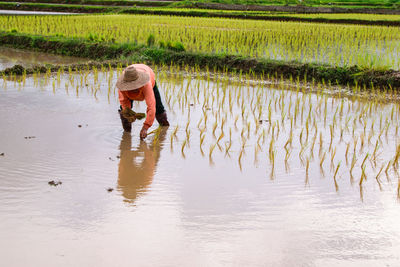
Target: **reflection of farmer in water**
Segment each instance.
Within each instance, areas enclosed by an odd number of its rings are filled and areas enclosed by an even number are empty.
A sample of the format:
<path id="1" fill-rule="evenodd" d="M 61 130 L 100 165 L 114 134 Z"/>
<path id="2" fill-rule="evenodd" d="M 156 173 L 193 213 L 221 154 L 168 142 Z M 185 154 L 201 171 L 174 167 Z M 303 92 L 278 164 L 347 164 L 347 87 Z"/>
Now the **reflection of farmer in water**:
<path id="1" fill-rule="evenodd" d="M 143 139 L 147 136 L 147 130 L 152 126 L 155 117 L 160 126 L 169 126 L 166 113 L 162 103 L 155 79 L 155 75 L 152 69 L 146 65 L 142 64 L 134 64 L 127 67 L 119 78 L 116 85 L 119 90 L 119 99 L 121 107 L 119 111 L 123 127 L 125 131 L 130 132 L 131 130 L 131 122 L 122 115 L 122 110 L 128 108 L 132 108 L 132 104 L 133 100 L 141 101 L 145 100 L 147 107 L 147 116 L 140 133 L 140 138 Z"/>
<path id="2" fill-rule="evenodd" d="M 133 203 L 139 195 L 146 191 L 152 182 L 153 178 L 160 155 L 162 144 L 166 136 L 166 129 L 162 129 L 159 138 L 159 143 L 149 145 L 145 142 L 140 142 L 139 146 L 136 150 L 131 150 L 131 133 L 124 132 L 121 140 L 120 149 L 121 153 L 120 156 L 118 176 L 118 187 L 122 192 L 122 194 L 127 202 Z"/>

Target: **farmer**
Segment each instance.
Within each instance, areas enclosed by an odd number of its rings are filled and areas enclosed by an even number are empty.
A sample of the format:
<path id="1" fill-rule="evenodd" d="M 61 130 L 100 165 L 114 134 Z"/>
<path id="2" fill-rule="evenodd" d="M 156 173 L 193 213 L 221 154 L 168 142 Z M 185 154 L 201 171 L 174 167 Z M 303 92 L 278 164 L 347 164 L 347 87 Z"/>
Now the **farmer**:
<path id="1" fill-rule="evenodd" d="M 126 108 L 132 108 L 133 100 L 140 101 L 145 101 L 147 106 L 147 116 L 140 132 L 140 138 L 143 139 L 147 137 L 147 130 L 153 125 L 155 117 L 160 126 L 169 126 L 166 112 L 162 103 L 155 79 L 155 75 L 153 71 L 149 66 L 142 64 L 134 64 L 127 67 L 117 81 L 116 86 L 119 90 L 119 94 L 120 108 L 119 112 L 122 123 L 123 129 L 129 133 L 131 130 L 131 123 L 122 114 L 122 110 Z"/>

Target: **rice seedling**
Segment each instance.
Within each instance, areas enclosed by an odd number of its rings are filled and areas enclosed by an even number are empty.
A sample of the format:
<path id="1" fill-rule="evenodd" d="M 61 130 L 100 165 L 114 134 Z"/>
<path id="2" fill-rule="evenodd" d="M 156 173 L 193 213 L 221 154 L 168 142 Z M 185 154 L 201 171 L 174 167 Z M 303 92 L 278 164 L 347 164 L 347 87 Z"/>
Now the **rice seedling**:
<path id="1" fill-rule="evenodd" d="M 182 144 L 181 149 L 182 156 L 185 158 L 185 154 L 184 151 L 185 147 L 187 144 L 187 140 L 185 139 Z"/>
<path id="2" fill-rule="evenodd" d="M 212 144 L 214 145 L 210 145 L 209 154 L 209 158 L 212 158 L 212 155 L 215 148 L 217 144 Z"/>
<path id="3" fill-rule="evenodd" d="M 336 167 L 333 178 L 335 186 L 336 191 L 340 190 L 339 189 L 336 178 L 338 173 L 338 171 L 340 167 L 341 162 L 340 161 Z"/>
<path id="4" fill-rule="evenodd" d="M 381 182 L 379 178 L 380 174 L 382 173 L 383 169 L 385 166 L 384 164 L 383 164 L 377 174 L 375 178 L 375 179 L 377 182 L 381 191 L 382 191 L 382 187 Z"/>
<path id="5" fill-rule="evenodd" d="M 319 164 L 322 169 L 323 167 L 323 163 L 326 157 L 326 152 L 324 152 L 321 157 L 320 159 L 320 163 Z"/>

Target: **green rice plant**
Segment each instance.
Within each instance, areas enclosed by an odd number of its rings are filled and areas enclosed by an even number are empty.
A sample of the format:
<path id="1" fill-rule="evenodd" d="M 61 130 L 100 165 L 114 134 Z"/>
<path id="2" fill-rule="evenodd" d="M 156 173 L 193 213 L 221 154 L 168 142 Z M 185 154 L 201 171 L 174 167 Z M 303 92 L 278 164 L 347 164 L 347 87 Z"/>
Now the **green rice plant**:
<path id="1" fill-rule="evenodd" d="M 209 154 L 209 158 L 212 158 L 212 155 L 215 148 L 217 144 L 212 144 L 214 145 L 210 145 Z"/>
<path id="2" fill-rule="evenodd" d="M 185 139 L 182 144 L 181 149 L 181 153 L 184 158 L 185 158 L 185 156 L 184 149 L 187 144 L 187 140 Z"/>
<path id="3" fill-rule="evenodd" d="M 272 151 L 271 152 L 271 168 L 270 179 L 274 179 L 275 175 L 275 159 L 276 151 L 274 150 Z"/>
<path id="4" fill-rule="evenodd" d="M 336 167 L 333 178 L 334 180 L 335 188 L 337 192 L 339 188 L 338 186 L 336 176 L 337 178 L 338 171 L 340 167 L 341 163 L 340 161 Z"/>
<path id="5" fill-rule="evenodd" d="M 349 142 L 347 143 L 346 144 L 345 156 L 346 162 L 346 166 L 348 163 L 348 154 L 350 146 L 350 142 Z"/>
<path id="6" fill-rule="evenodd" d="M 222 131 L 221 133 L 217 140 L 216 144 L 218 145 L 221 140 L 223 139 L 224 135 L 224 134 Z"/>
<path id="7" fill-rule="evenodd" d="M 331 163 L 333 163 L 334 158 L 336 154 L 336 147 L 332 150 L 331 157 Z"/>
<path id="8" fill-rule="evenodd" d="M 218 122 L 217 119 L 214 123 L 212 130 L 212 133 L 214 137 L 216 137 L 215 134 L 215 132 L 218 126 Z"/>
<path id="9" fill-rule="evenodd" d="M 361 172 L 362 170 L 361 177 L 359 182 L 359 186 L 361 187 L 364 181 L 364 180 L 368 179 L 367 178 L 365 170 L 366 166 L 364 165 L 362 165 Z"/>
<path id="10" fill-rule="evenodd" d="M 381 191 L 382 191 L 381 181 L 380 181 L 379 177 L 382 172 L 384 167 L 386 166 L 383 164 L 377 174 L 375 178 L 375 179 L 377 182 Z"/>
<path id="11" fill-rule="evenodd" d="M 326 152 L 324 152 L 321 157 L 320 159 L 320 163 L 319 164 L 321 168 L 322 168 L 324 160 L 325 160 L 326 156 Z"/>
<path id="12" fill-rule="evenodd" d="M 319 141 L 319 154 L 320 156 L 322 151 L 323 145 L 323 139 L 322 132 L 320 132 Z"/>
<path id="13" fill-rule="evenodd" d="M 385 171 L 386 176 L 389 181 L 389 174 L 388 173 L 389 169 L 392 165 L 392 161 L 389 161 L 386 166 Z"/>
<path id="14" fill-rule="evenodd" d="M 244 151 L 242 148 L 239 153 L 238 162 L 240 169 L 241 171 L 242 169 L 242 161 L 241 163 L 242 159 L 244 152 Z"/>

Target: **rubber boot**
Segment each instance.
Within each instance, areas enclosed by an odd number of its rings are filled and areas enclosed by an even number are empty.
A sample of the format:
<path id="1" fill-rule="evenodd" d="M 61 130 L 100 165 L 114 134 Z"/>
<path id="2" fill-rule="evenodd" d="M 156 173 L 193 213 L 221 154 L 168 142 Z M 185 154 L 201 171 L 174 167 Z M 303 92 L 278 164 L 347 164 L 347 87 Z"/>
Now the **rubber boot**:
<path id="1" fill-rule="evenodd" d="M 132 125 L 131 124 L 128 120 L 129 119 L 127 119 L 122 115 L 121 110 L 118 110 L 124 131 L 129 132 L 131 132 Z"/>
<path id="2" fill-rule="evenodd" d="M 166 112 L 164 111 L 163 113 L 156 115 L 156 119 L 160 126 L 170 126 L 169 122 L 168 121 Z"/>

